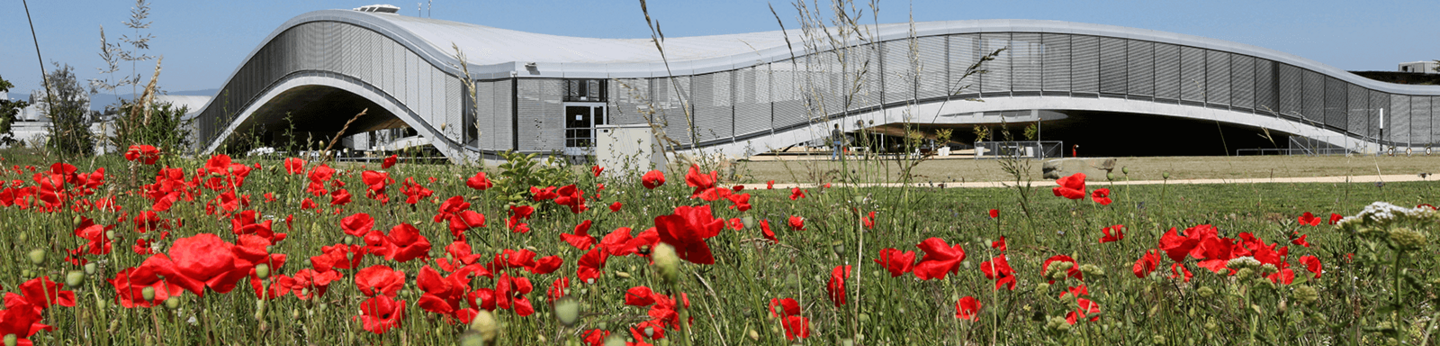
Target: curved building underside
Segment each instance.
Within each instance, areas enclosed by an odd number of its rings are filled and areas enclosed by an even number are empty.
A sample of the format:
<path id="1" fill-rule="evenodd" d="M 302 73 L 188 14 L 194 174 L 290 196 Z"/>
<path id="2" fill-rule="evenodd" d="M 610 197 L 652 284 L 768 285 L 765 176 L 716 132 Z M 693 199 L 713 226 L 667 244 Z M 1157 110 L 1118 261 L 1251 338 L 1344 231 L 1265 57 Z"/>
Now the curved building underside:
<path id="1" fill-rule="evenodd" d="M 328 9 L 299 15 L 273 32 L 247 57 L 198 117 L 196 133 L 206 152 L 252 146 L 327 141 L 363 108 L 369 110 L 345 131 L 346 135 L 401 128 L 453 159 L 491 158 L 503 151 L 585 154 L 598 124 L 650 124 L 683 149 L 745 156 L 827 137 L 835 123 L 846 130 L 906 123 L 943 127 L 1037 121 L 1030 109 L 1068 115 L 1071 123 L 1152 133 L 1138 138 L 1176 138 L 1221 126 L 1306 138 L 1361 152 L 1383 147 L 1425 148 L 1440 139 L 1440 87 L 1391 84 L 1368 79 L 1308 59 L 1254 46 L 1193 36 L 1113 26 L 1037 20 L 977 20 L 867 26 L 870 36 L 820 40 L 821 45 L 806 45 L 807 36 L 800 30 L 666 39 L 666 65 L 649 39 L 600 39 L 554 36 L 392 14 Z M 986 72 L 965 77 L 967 69 L 999 49 L 996 59 L 979 65 Z M 1179 121 L 1146 121 L 1146 116 Z"/>

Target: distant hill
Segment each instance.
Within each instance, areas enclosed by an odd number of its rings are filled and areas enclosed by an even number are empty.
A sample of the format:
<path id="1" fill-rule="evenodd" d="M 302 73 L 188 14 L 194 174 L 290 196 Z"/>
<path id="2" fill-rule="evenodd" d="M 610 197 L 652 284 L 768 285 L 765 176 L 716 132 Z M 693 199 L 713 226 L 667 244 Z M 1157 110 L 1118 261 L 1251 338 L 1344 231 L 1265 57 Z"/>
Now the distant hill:
<path id="1" fill-rule="evenodd" d="M 109 94 L 103 93 L 91 95 L 92 102 L 91 109 L 96 110 L 103 110 L 105 107 L 118 104 L 120 99 L 132 99 L 134 95 L 130 93 L 118 94 Z M 213 96 L 217 93 L 219 89 L 203 89 L 201 90 L 173 91 L 167 91 L 164 93 L 168 95 L 187 96 Z M 12 99 L 28 100 L 30 94 L 26 93 L 19 93 L 12 92 L 8 95 Z"/>

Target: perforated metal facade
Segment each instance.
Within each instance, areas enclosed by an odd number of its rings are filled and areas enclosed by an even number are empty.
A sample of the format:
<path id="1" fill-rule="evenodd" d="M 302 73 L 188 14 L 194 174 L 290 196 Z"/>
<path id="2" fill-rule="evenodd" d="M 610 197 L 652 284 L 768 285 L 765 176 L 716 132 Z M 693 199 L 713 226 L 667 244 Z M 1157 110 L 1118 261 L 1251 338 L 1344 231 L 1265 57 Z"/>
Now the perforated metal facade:
<path id="1" fill-rule="evenodd" d="M 894 26 L 872 42 L 852 42 L 835 51 L 757 47 L 758 51 L 736 51 L 722 63 L 707 65 L 678 61 L 668 71 L 663 64 L 599 64 L 591 70 L 567 67 L 557 76 L 543 59 L 538 65 L 517 61 L 469 65 L 476 74 L 473 100 L 454 62 L 422 43 L 424 36 L 406 31 L 409 24 L 379 16 L 327 12 L 278 31 L 240 67 L 198 119 L 201 142 L 214 142 L 239 117 L 296 76 L 322 76 L 373 92 L 419 120 L 410 126 L 426 128 L 451 146 L 487 153 L 508 150 L 545 152 L 561 150 L 564 144 L 564 83 L 568 78 L 609 79 L 607 104 L 612 124 L 657 124 L 674 142 L 690 148 L 735 143 L 875 110 L 963 98 L 1048 97 L 1122 99 L 1274 117 L 1368 141 L 1413 146 L 1440 142 L 1440 125 L 1431 119 L 1440 115 L 1440 88 L 1409 88 L 1368 81 L 1314 63 L 1256 49 L 1229 49 L 1224 45 L 1138 33 L 1122 34 L 1117 29 L 1087 30 L 1074 23 L 1036 22 L 1028 27 L 1056 26 L 1056 30 L 1008 30 L 1004 27 L 951 25 L 920 31 L 918 37 L 907 37 Z M 985 72 L 961 80 L 967 69 L 986 55 L 1004 49 L 982 67 Z"/>

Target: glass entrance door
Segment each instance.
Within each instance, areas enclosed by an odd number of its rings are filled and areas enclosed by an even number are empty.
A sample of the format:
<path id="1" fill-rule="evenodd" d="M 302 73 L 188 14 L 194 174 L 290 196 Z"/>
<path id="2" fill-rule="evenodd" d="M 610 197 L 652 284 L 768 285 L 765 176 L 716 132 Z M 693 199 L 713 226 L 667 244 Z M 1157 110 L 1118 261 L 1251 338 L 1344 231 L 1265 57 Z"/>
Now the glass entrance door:
<path id="1" fill-rule="evenodd" d="M 594 126 L 608 124 L 605 103 L 572 103 L 565 103 L 565 145 L 564 154 L 570 156 L 587 156 L 594 154 L 595 134 Z"/>

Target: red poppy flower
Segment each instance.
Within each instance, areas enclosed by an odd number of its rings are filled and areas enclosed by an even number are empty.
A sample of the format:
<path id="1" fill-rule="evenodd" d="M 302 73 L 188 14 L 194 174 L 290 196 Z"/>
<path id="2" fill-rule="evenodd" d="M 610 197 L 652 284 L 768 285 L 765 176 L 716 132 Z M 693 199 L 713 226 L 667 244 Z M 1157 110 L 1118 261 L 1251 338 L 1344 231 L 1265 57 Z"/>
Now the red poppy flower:
<path id="1" fill-rule="evenodd" d="M 284 167 L 287 173 L 292 175 L 304 173 L 304 166 L 306 165 L 306 161 L 298 158 L 285 158 L 284 161 Z"/>
<path id="2" fill-rule="evenodd" d="M 334 271 L 325 271 L 323 272 L 311 269 L 303 269 L 296 272 L 292 278 L 295 282 L 291 290 L 298 299 L 305 300 L 309 300 L 315 297 L 323 296 L 328 290 L 330 284 L 343 278 L 341 273 Z"/>
<path id="3" fill-rule="evenodd" d="M 1179 236 L 1175 228 L 1172 228 L 1163 235 L 1159 241 L 1159 249 L 1164 250 L 1169 258 L 1176 262 L 1182 262 L 1187 255 L 1199 245 L 1200 241 L 1199 237 L 1187 237 Z M 1187 235 L 1190 235 L 1191 231 L 1187 230 Z"/>
<path id="4" fill-rule="evenodd" d="M 1288 285 L 1292 283 L 1295 276 L 1294 271 L 1289 268 L 1281 268 L 1278 272 L 1270 274 L 1267 278 L 1273 282 L 1271 283 L 1277 283 L 1279 284 Z"/>
<path id="5" fill-rule="evenodd" d="M 1124 225 L 1115 225 L 1102 228 L 1103 237 L 1099 239 L 1099 243 L 1103 244 L 1104 243 L 1118 241 L 1124 239 L 1123 228 L 1124 230 Z"/>
<path id="6" fill-rule="evenodd" d="M 961 244 L 949 245 L 943 239 L 931 237 L 915 246 L 925 252 L 919 263 L 915 264 L 913 271 L 920 280 L 943 279 L 947 274 L 958 272 L 959 266 L 966 256 Z"/>
<path id="7" fill-rule="evenodd" d="M 1068 313 L 1066 318 L 1068 323 L 1072 325 L 1076 323 L 1081 318 L 1088 317 L 1091 322 L 1098 321 L 1101 310 L 1100 305 L 1088 299 L 1080 298 L 1077 301 L 1078 309 Z"/>
<path id="8" fill-rule="evenodd" d="M 301 207 L 302 210 L 317 209 L 319 204 L 307 197 L 302 200 Z"/>
<path id="9" fill-rule="evenodd" d="M 1318 226 L 1322 219 L 1320 219 L 1309 212 L 1306 212 L 1298 218 L 1298 222 L 1302 225 L 1313 226 Z"/>
<path id="10" fill-rule="evenodd" d="M 356 268 L 366 253 L 361 245 L 354 245 L 337 244 L 330 246 L 321 246 L 322 255 L 310 257 L 311 265 L 317 270 L 323 272 L 328 272 L 337 269 L 349 269 Z"/>
<path id="11" fill-rule="evenodd" d="M 696 189 L 692 193 L 691 198 L 695 198 L 699 196 L 707 190 L 715 188 L 716 181 L 718 180 L 718 173 L 713 171 L 708 174 L 700 174 L 698 165 L 692 165 L 689 169 L 686 175 L 686 184 Z"/>
<path id="12" fill-rule="evenodd" d="M 154 146 L 141 144 L 143 145 L 131 145 L 124 155 L 127 161 L 135 161 L 139 160 L 143 165 L 153 165 L 158 160 L 160 153 Z"/>
<path id="13" fill-rule="evenodd" d="M 742 230 L 744 227 L 742 220 L 738 218 L 731 218 L 728 222 L 728 226 L 733 230 Z"/>
<path id="14" fill-rule="evenodd" d="M 160 279 L 160 268 L 174 265 L 170 263 L 164 263 L 163 258 L 153 255 L 139 266 L 125 269 L 119 272 L 115 278 L 108 280 L 116 292 L 116 299 L 122 307 L 128 308 L 141 307 L 151 307 L 162 303 L 170 297 L 183 294 L 184 289 L 171 280 Z M 153 299 L 147 300 L 143 298 L 143 290 L 148 287 L 153 289 Z"/>
<path id="15" fill-rule="evenodd" d="M 897 277 L 912 270 L 914 261 L 916 255 L 913 251 L 903 252 L 897 249 L 889 248 L 880 250 L 879 254 L 880 258 L 873 261 L 883 266 L 889 271 L 892 277 Z"/>
<path id="16" fill-rule="evenodd" d="M 778 239 L 775 234 L 772 230 L 769 224 L 768 220 L 760 220 L 759 224 L 763 235 L 774 243 L 779 243 Z"/>
<path id="17" fill-rule="evenodd" d="M 867 229 L 873 229 L 874 225 L 875 215 L 876 211 L 870 211 L 866 217 L 862 217 L 862 226 Z"/>
<path id="18" fill-rule="evenodd" d="M 373 297 L 378 295 L 393 296 L 404 286 L 405 280 L 405 274 L 383 265 L 376 265 L 362 269 L 355 274 L 355 282 L 356 286 L 361 292 L 367 296 Z"/>
<path id="19" fill-rule="evenodd" d="M 202 296 L 206 286 L 219 293 L 229 293 L 235 286 L 237 281 L 248 275 L 250 263 L 235 256 L 236 249 L 234 245 L 224 241 L 214 234 L 204 233 L 190 237 L 178 239 L 174 242 L 169 251 L 170 266 L 161 266 L 161 270 L 169 280 L 173 280 L 196 295 Z M 168 273 L 173 270 L 175 275 Z"/>
<path id="20" fill-rule="evenodd" d="M 456 273 L 449 276 L 443 276 L 428 265 L 421 268 L 417 275 L 416 282 L 418 288 L 423 292 L 421 297 L 417 302 L 417 306 L 433 313 L 452 316 L 462 308 L 460 304 L 469 289 L 469 272 Z"/>
<path id="21" fill-rule="evenodd" d="M 1102 205 L 1108 205 L 1112 203 L 1112 201 L 1109 197 L 1110 191 L 1108 188 L 1101 188 L 1095 190 L 1091 192 L 1091 197 L 1093 201 Z"/>
<path id="22" fill-rule="evenodd" d="M 525 267 L 526 270 L 539 275 L 548 274 L 555 271 L 563 264 L 563 260 L 558 256 L 553 255 L 536 259 L 533 265 Z"/>
<path id="23" fill-rule="evenodd" d="M 774 180 L 768 180 L 767 183 L 767 190 L 771 190 L 774 188 L 773 186 L 775 182 Z"/>
<path id="24" fill-rule="evenodd" d="M 330 205 L 339 206 L 347 204 L 351 202 L 352 196 L 347 190 L 342 188 L 334 190 L 330 195 L 331 198 Z"/>
<path id="25" fill-rule="evenodd" d="M 1183 281 L 1187 282 L 1193 277 L 1193 273 L 1182 263 L 1173 263 L 1171 267 L 1171 279 L 1183 277 Z"/>
<path id="26" fill-rule="evenodd" d="M 1056 182 L 1059 186 L 1052 189 L 1052 193 L 1056 196 L 1062 196 L 1073 200 L 1077 200 L 1082 198 L 1086 195 L 1085 190 L 1085 173 L 1076 173 L 1070 176 L 1059 178 Z"/>
<path id="27" fill-rule="evenodd" d="M 1318 258 L 1314 256 L 1308 255 L 1304 255 L 1299 258 L 1300 263 L 1305 265 L 1307 270 L 1315 274 L 1313 278 L 1320 278 L 1323 271 L 1322 264 Z"/>
<path id="28" fill-rule="evenodd" d="M 797 216 L 790 216 L 788 219 L 788 224 L 792 230 L 797 231 L 805 231 L 805 221 L 803 217 Z"/>
<path id="29" fill-rule="evenodd" d="M 600 175 L 604 170 L 604 168 L 597 165 L 595 165 L 591 167 L 591 169 L 592 175 L 595 177 L 599 177 Z"/>
<path id="30" fill-rule="evenodd" d="M 795 316 L 800 314 L 800 307 L 798 303 L 795 299 L 791 298 L 776 299 L 772 298 L 768 308 L 774 317 L 785 318 L 789 316 Z M 778 307 L 781 309 L 776 309 Z"/>
<path id="31" fill-rule="evenodd" d="M 527 296 L 532 291 L 533 287 L 528 278 L 522 277 L 511 277 L 502 271 L 500 277 L 496 281 L 496 288 L 494 289 L 496 302 L 496 306 L 502 309 L 509 309 L 514 311 L 518 315 L 523 317 L 528 316 L 534 313 L 534 309 Z"/>
<path id="32" fill-rule="evenodd" d="M 649 287 L 643 286 L 637 286 L 631 288 L 626 292 L 624 301 L 625 305 L 645 307 L 655 303 L 653 292 Z"/>
<path id="33" fill-rule="evenodd" d="M 972 296 L 966 296 L 958 299 L 956 306 L 956 318 L 966 320 L 977 321 L 979 316 L 978 313 L 982 306 L 981 302 Z"/>
<path id="34" fill-rule="evenodd" d="M 624 205 L 620 202 L 613 202 L 609 207 L 609 209 L 613 212 L 618 212 L 623 206 Z"/>
<path id="35" fill-rule="evenodd" d="M 581 257 L 577 262 L 577 271 L 576 273 L 577 279 L 586 284 L 594 284 L 601 275 L 606 262 L 609 255 L 603 249 L 603 247 L 597 247 L 592 249 Z"/>
<path id="36" fill-rule="evenodd" d="M 987 278 L 995 281 L 995 289 L 998 290 L 1001 286 L 1006 286 L 1013 291 L 1017 282 L 1014 276 L 1014 270 L 1009 264 L 1005 255 L 1000 255 L 990 260 L 981 263 L 981 268 L 982 272 Z"/>
<path id="37" fill-rule="evenodd" d="M 579 214 L 587 209 L 583 195 L 583 191 L 581 191 L 573 184 L 559 188 L 554 199 L 557 204 L 570 207 L 570 210 L 575 214 Z"/>
<path id="38" fill-rule="evenodd" d="M 1007 251 L 1008 247 L 1007 241 L 1003 235 L 996 241 L 992 242 L 991 247 L 1000 251 Z"/>
<path id="39" fill-rule="evenodd" d="M 404 300 L 397 301 L 389 296 L 379 296 L 368 299 L 361 303 L 361 315 L 354 318 L 361 321 L 364 329 L 376 334 L 382 334 L 391 329 L 400 327 L 403 317 L 406 305 Z"/>
<path id="40" fill-rule="evenodd" d="M 477 190 L 483 191 L 493 187 L 493 182 L 486 177 L 486 173 L 482 171 L 471 177 L 466 180 L 466 185 L 471 188 Z"/>
<path id="41" fill-rule="evenodd" d="M 1329 226 L 1330 225 L 1334 225 L 1344 218 L 1344 216 L 1336 213 L 1332 213 L 1328 221 Z"/>
<path id="42" fill-rule="evenodd" d="M 793 187 L 792 189 L 792 193 L 790 197 L 790 199 L 795 200 L 797 200 L 805 197 L 805 192 L 797 187 Z"/>
<path id="43" fill-rule="evenodd" d="M 990 218 L 995 219 L 999 217 L 1000 211 L 997 209 L 991 209 L 990 208 L 989 213 Z"/>
<path id="44" fill-rule="evenodd" d="M 1073 287 L 1067 289 L 1059 295 L 1059 299 L 1063 299 L 1067 296 L 1071 296 L 1077 298 L 1081 296 L 1088 295 L 1088 287 L 1084 284 Z"/>
<path id="45" fill-rule="evenodd" d="M 592 220 L 585 220 L 574 228 L 573 234 L 568 234 L 562 233 L 560 236 L 561 240 L 581 250 L 589 250 L 596 242 L 595 238 L 588 233 L 588 231 L 592 224 Z"/>
<path id="46" fill-rule="evenodd" d="M 651 170 L 643 175 L 641 179 L 642 185 L 648 189 L 654 189 L 664 184 L 665 182 L 665 177 L 662 171 L 656 170 Z"/>
<path id="47" fill-rule="evenodd" d="M 1307 235 L 1300 235 L 1299 237 L 1291 240 L 1291 244 L 1299 245 L 1303 247 L 1310 247 L 1311 244 L 1306 240 Z"/>
<path id="48" fill-rule="evenodd" d="M 809 337 L 811 333 L 809 319 L 801 316 L 789 316 L 784 319 L 783 324 L 786 334 L 788 340 L 793 340 L 797 338 L 804 339 Z"/>
<path id="49" fill-rule="evenodd" d="M 710 249 L 704 240 L 718 235 L 724 226 L 724 221 L 713 217 L 709 205 L 698 207 L 682 206 L 676 207 L 673 214 L 658 216 L 654 220 L 660 241 L 673 246 L 679 258 L 698 264 L 714 264 L 714 259 Z"/>
<path id="50" fill-rule="evenodd" d="M 389 260 L 393 260 L 399 262 L 407 262 L 416 258 L 428 257 L 428 253 L 431 248 L 431 244 L 428 239 L 419 233 L 418 229 L 408 223 L 403 223 L 393 227 L 385 237 L 384 251 L 380 253 L 371 252 L 385 257 Z"/>
<path id="51" fill-rule="evenodd" d="M 829 299 L 837 307 L 845 304 L 847 300 L 845 285 L 845 280 L 850 276 L 851 266 L 845 265 L 837 266 L 833 269 L 826 287 Z"/>
<path id="52" fill-rule="evenodd" d="M 726 197 L 734 204 L 729 208 L 734 208 L 741 212 L 744 212 L 749 210 L 753 207 L 749 202 L 751 195 L 747 193 L 745 194 L 734 194 Z"/>
<path id="53" fill-rule="evenodd" d="M 390 156 L 383 159 L 381 167 L 383 169 L 387 169 L 395 165 L 398 160 L 398 156 L 394 154 L 390 155 Z"/>
<path id="54" fill-rule="evenodd" d="M 450 217 L 448 227 L 455 239 L 462 240 L 466 239 L 464 232 L 475 227 L 484 227 L 486 222 L 485 216 L 472 210 L 463 210 Z"/>
<path id="55" fill-rule="evenodd" d="M 36 313 L 55 305 L 59 305 L 65 307 L 71 307 L 75 306 L 76 300 L 75 292 L 66 290 L 64 284 L 51 281 L 47 275 L 24 282 L 18 287 L 21 294 L 25 300 L 34 306 Z"/>

